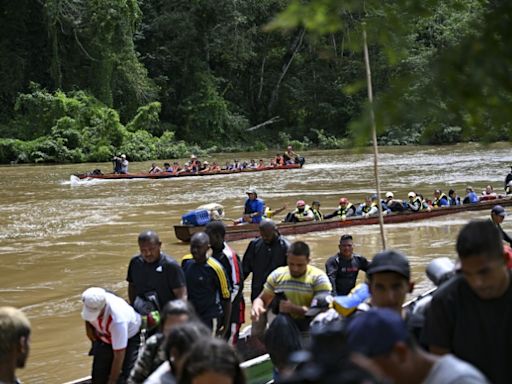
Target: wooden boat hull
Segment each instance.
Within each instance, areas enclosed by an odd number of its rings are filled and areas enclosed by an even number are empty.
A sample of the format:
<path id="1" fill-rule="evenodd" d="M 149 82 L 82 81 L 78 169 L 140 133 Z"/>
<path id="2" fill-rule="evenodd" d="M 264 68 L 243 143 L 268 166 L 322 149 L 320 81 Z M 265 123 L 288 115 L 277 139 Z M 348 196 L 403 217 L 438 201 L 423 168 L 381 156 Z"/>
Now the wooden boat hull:
<path id="1" fill-rule="evenodd" d="M 134 179 L 161 179 L 172 178 L 200 176 L 222 175 L 226 175 L 244 173 L 250 173 L 266 171 L 296 169 L 303 167 L 301 164 L 290 164 L 288 165 L 274 167 L 254 168 L 249 168 L 234 170 L 223 170 L 216 172 L 201 172 L 197 173 L 189 172 L 185 172 L 177 174 L 170 172 L 162 172 L 154 174 L 150 174 L 145 172 L 139 173 L 116 174 L 112 173 L 97 175 L 85 173 L 81 174 L 77 174 L 73 175 L 81 179 L 102 179 L 111 180 Z"/>
<path id="2" fill-rule="evenodd" d="M 415 221 L 427 219 L 469 211 L 473 211 L 490 209 L 495 205 L 499 204 L 503 206 L 512 206 L 512 198 L 506 198 L 483 201 L 476 204 L 471 204 L 432 209 L 431 211 L 395 213 L 384 216 L 384 223 L 391 224 Z M 316 222 L 290 223 L 278 223 L 278 231 L 283 235 L 294 235 L 312 232 L 325 231 L 340 228 L 354 226 L 378 224 L 379 220 L 378 216 L 366 218 L 362 217 L 351 218 L 343 221 L 339 220 L 320 221 Z M 225 240 L 232 241 L 251 238 L 259 236 L 258 224 L 237 225 L 239 226 L 230 225 L 226 226 L 226 231 Z M 203 231 L 205 226 L 174 225 L 175 234 L 178 239 L 185 242 L 189 242 L 192 235 L 197 232 Z"/>

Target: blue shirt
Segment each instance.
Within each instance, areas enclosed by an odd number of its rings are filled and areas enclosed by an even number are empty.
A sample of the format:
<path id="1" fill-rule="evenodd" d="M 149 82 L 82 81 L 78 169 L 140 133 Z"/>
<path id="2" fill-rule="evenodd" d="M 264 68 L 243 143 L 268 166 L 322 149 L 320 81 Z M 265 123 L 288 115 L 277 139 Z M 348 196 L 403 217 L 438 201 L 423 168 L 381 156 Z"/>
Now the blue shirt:
<path id="1" fill-rule="evenodd" d="M 479 201 L 479 196 L 474 192 L 469 192 L 467 196 L 469 198 L 469 202 L 472 203 L 478 203 Z"/>
<path id="2" fill-rule="evenodd" d="M 244 210 L 244 214 L 250 214 L 258 212 L 261 214 L 257 216 L 251 218 L 251 223 L 260 223 L 264 214 L 265 206 L 265 202 L 261 199 L 257 198 L 253 200 L 247 199 L 244 205 L 245 209 Z"/>

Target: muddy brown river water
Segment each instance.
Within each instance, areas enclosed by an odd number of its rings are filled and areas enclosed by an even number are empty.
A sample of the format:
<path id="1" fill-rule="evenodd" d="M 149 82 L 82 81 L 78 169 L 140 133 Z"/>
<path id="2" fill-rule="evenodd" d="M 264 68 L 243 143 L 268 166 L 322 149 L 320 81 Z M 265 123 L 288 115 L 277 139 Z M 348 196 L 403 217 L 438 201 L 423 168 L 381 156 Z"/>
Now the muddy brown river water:
<path id="1" fill-rule="evenodd" d="M 306 152 L 307 163 L 303 169 L 244 174 L 156 180 L 88 181 L 72 184 L 69 180 L 70 173 L 98 168 L 108 172 L 110 164 L 95 164 L 40 166 L 0 166 L 0 305 L 11 305 L 22 308 L 31 320 L 33 328 L 31 354 L 26 368 L 17 372 L 25 383 L 59 383 L 89 375 L 91 360 L 87 355 L 88 345 L 80 315 L 80 293 L 89 286 L 102 286 L 127 298 L 126 270 L 129 260 L 138 250 L 136 239 L 139 232 L 150 227 L 161 234 L 164 251 L 178 259 L 188 251 L 188 246 L 177 241 L 171 226 L 179 221 L 182 213 L 208 202 L 219 202 L 225 206 L 227 217 L 236 218 L 243 209 L 244 191 L 248 186 L 255 186 L 267 204 L 276 209 L 287 202 L 290 210 L 297 199 L 320 200 L 325 214 L 335 208 L 339 197 L 345 196 L 355 203 L 374 191 L 372 154 L 337 150 Z M 448 147 L 399 147 L 381 148 L 382 191 L 393 191 L 396 197 L 405 199 L 409 190 L 415 190 L 430 198 L 434 189 L 439 187 L 446 191 L 451 187 L 462 194 L 466 185 L 471 185 L 479 192 L 491 183 L 498 192 L 502 192 L 504 179 L 512 163 L 512 152 L 509 144 L 498 144 L 488 147 L 470 144 Z M 429 284 L 424 274 L 426 263 L 438 256 L 455 257 L 454 244 L 459 228 L 470 219 L 487 217 L 489 212 L 467 212 L 448 217 L 404 224 L 386 225 L 388 247 L 402 250 L 410 257 L 417 294 L 427 289 Z M 337 252 L 337 240 L 342 233 L 353 233 L 357 253 L 371 257 L 381 248 L 378 226 L 363 226 L 291 237 L 307 241 L 312 248 L 313 264 L 322 267 L 326 258 Z M 230 159 L 271 158 L 272 153 L 211 155 L 207 159 L 223 163 Z M 249 239 L 231 243 L 242 256 Z M 131 163 L 130 171 L 149 170 L 149 163 Z M 512 224 L 505 220 L 504 228 L 512 231 Z"/>

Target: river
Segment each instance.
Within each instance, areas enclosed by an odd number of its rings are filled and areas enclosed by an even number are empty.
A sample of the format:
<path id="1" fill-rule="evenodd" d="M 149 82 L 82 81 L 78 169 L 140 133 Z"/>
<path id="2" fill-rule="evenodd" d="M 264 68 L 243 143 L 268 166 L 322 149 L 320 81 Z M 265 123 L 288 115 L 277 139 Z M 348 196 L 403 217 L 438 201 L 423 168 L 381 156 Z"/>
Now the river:
<path id="1" fill-rule="evenodd" d="M 243 209 L 244 190 L 250 186 L 257 187 L 260 196 L 274 209 L 286 203 L 291 210 L 297 199 L 321 200 L 324 214 L 334 209 L 340 196 L 345 196 L 355 203 L 374 191 L 373 158 L 369 151 L 363 152 L 339 151 L 313 151 L 305 153 L 307 161 L 303 169 L 244 174 L 156 180 L 88 181 L 73 185 L 69 181 L 70 173 L 100 168 L 105 172 L 112 166 L 108 163 L 41 166 L 0 166 L 0 305 L 11 305 L 22 308 L 31 320 L 33 328 L 31 353 L 26 368 L 18 371 L 21 380 L 28 383 L 60 383 L 88 375 L 92 360 L 87 355 L 89 344 L 84 334 L 84 325 L 80 317 L 80 293 L 89 286 L 102 286 L 126 297 L 127 286 L 125 279 L 129 260 L 138 250 L 136 239 L 139 232 L 147 228 L 155 229 L 161 236 L 164 251 L 177 258 L 188 252 L 188 247 L 176 240 L 172 227 L 185 212 L 207 202 L 218 202 L 226 206 L 226 217 L 236 218 Z M 382 191 L 394 191 L 396 198 L 405 198 L 411 189 L 431 198 L 434 188 L 440 188 L 447 192 L 452 187 L 461 195 L 467 185 L 472 185 L 478 193 L 490 183 L 501 193 L 504 179 L 512 163 L 512 155 L 509 144 L 502 143 L 487 147 L 471 144 L 443 147 L 393 147 L 381 148 L 380 166 Z M 454 244 L 459 228 L 470 219 L 488 217 L 489 212 L 468 212 L 452 216 L 411 223 L 386 226 L 388 247 L 401 250 L 409 256 L 416 285 L 415 292 L 420 293 L 430 286 L 423 272 L 427 263 L 437 256 L 455 257 Z M 290 237 L 307 241 L 312 249 L 312 264 L 322 267 L 327 257 L 336 253 L 338 237 L 343 233 L 353 233 L 356 252 L 371 257 L 380 249 L 379 226 L 363 226 Z M 229 154 L 207 156 L 208 161 L 216 160 L 221 164 L 230 159 L 270 158 L 274 152 L 254 154 Z M 149 163 L 131 163 L 130 171 L 149 170 Z M 231 244 L 242 256 L 249 239 Z M 512 231 L 512 224 L 505 220 L 504 228 Z"/>

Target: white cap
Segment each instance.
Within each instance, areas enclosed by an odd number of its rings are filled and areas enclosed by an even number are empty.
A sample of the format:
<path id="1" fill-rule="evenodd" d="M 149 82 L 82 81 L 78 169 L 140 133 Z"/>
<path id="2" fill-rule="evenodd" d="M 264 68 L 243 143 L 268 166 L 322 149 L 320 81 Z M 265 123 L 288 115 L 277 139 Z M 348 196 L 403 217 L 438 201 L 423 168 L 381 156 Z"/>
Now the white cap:
<path id="1" fill-rule="evenodd" d="M 106 292 L 103 288 L 93 287 L 89 288 L 82 293 L 82 297 L 83 307 L 81 314 L 82 318 L 86 321 L 93 321 L 97 319 L 100 313 L 106 305 Z"/>
<path id="2" fill-rule="evenodd" d="M 192 159 L 196 159 L 196 155 L 193 154 L 189 157 Z"/>
<path id="3" fill-rule="evenodd" d="M 125 158 L 124 159 L 127 157 L 125 156 L 127 155 L 123 154 L 122 153 L 121 158 Z"/>
<path id="4" fill-rule="evenodd" d="M 391 192 L 387 192 L 385 196 L 387 197 L 385 198 L 393 198 L 394 196 L 395 195 Z"/>
<path id="5" fill-rule="evenodd" d="M 408 197 L 412 197 L 412 198 L 416 197 L 416 196 L 415 192 L 412 192 L 412 191 L 408 193 Z"/>

